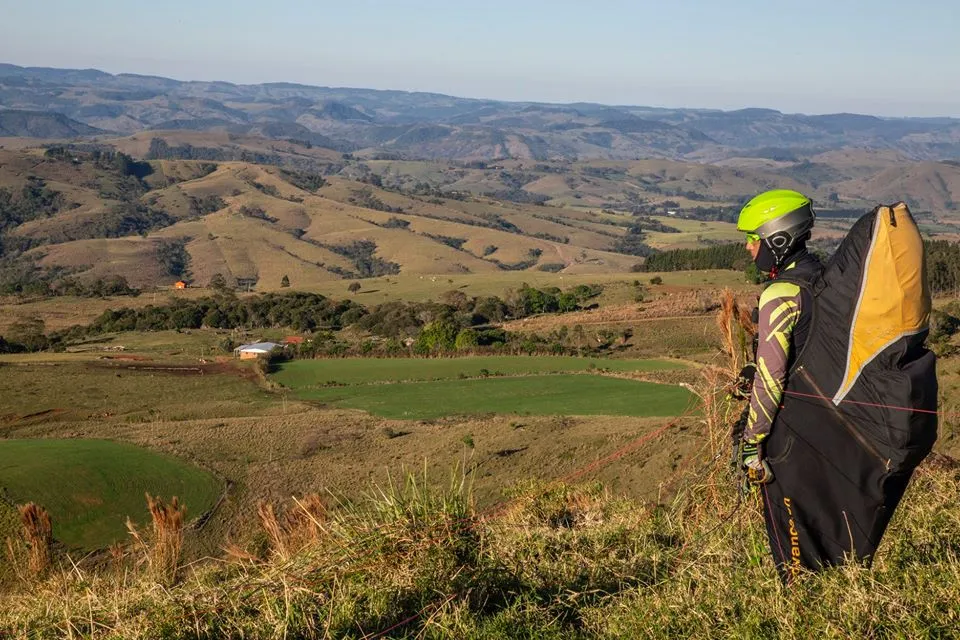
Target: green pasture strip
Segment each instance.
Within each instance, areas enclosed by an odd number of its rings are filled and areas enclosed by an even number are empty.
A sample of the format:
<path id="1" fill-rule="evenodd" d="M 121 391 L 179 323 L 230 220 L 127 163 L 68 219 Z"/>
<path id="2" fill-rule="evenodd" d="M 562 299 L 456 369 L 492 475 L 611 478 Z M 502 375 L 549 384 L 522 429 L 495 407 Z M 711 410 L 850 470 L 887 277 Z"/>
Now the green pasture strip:
<path id="1" fill-rule="evenodd" d="M 684 412 L 693 400 L 691 394 L 681 387 L 601 376 L 568 374 L 562 375 L 407 383 L 384 385 L 363 385 L 302 390 L 297 395 L 303 399 L 328 403 L 341 407 L 361 409 L 383 417 L 399 419 L 431 419 L 449 415 L 496 413 L 500 414 L 577 415 L 675 416 Z"/>
<path id="2" fill-rule="evenodd" d="M 212 508 L 222 489 L 220 481 L 210 473 L 173 457 L 128 444 L 92 439 L 25 439 L 21 440 L 0 440 L 0 487 L 4 488 L 9 499 L 17 503 L 35 502 L 46 508 L 52 517 L 54 537 L 68 546 L 87 550 L 101 548 L 127 537 L 125 522 L 128 515 L 135 523 L 142 524 L 149 520 L 144 492 L 160 496 L 166 501 L 176 495 L 187 508 L 187 519 L 195 517 Z"/>
<path id="3" fill-rule="evenodd" d="M 294 389 L 336 382 L 340 384 L 359 384 L 388 381 L 405 381 L 451 379 L 480 376 L 484 368 L 491 374 L 539 374 L 553 372 L 587 371 L 592 368 L 616 371 L 649 371 L 683 369 L 683 363 L 664 360 L 620 360 L 563 356 L 473 356 L 456 358 L 354 358 L 299 360 L 280 364 L 280 370 L 272 376 L 278 382 Z"/>

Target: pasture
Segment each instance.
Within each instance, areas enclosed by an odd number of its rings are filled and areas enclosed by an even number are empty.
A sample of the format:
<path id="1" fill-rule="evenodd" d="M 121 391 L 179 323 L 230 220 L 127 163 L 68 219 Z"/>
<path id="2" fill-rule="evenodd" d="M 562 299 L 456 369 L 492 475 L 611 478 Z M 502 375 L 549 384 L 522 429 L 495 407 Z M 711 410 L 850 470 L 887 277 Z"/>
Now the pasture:
<path id="1" fill-rule="evenodd" d="M 339 407 L 361 409 L 382 417 L 398 419 L 434 419 L 451 415 L 488 414 L 492 413 L 526 415 L 616 415 L 645 417 L 681 415 L 690 405 L 694 397 L 682 387 L 593 375 L 562 374 L 522 377 L 514 377 L 393 384 L 374 384 L 306 389 L 297 393 L 301 399 L 333 404 Z"/>
<path id="2" fill-rule="evenodd" d="M 495 374 L 513 375 L 587 371 L 595 368 L 621 372 L 683 369 L 687 365 L 667 360 L 622 360 L 560 356 L 472 356 L 459 358 L 385 359 L 356 358 L 301 360 L 282 363 L 278 372 L 272 376 L 277 382 L 297 390 L 333 382 L 350 385 L 383 382 L 417 381 L 481 376 Z"/>
<path id="3" fill-rule="evenodd" d="M 140 524 L 148 520 L 145 492 L 168 499 L 177 496 L 188 508 L 188 518 L 196 517 L 212 507 L 222 489 L 221 484 L 212 474 L 175 458 L 132 445 L 104 440 L 86 439 L 0 439 L 0 482 L 10 499 L 18 503 L 35 502 L 45 507 L 51 515 L 55 538 L 70 547 L 88 550 L 105 547 L 126 537 L 125 521 L 128 517 Z"/>
<path id="4" fill-rule="evenodd" d="M 212 293 L 209 289 L 193 288 L 181 290 L 166 287 L 143 292 L 139 296 L 87 297 L 66 296 L 50 297 L 19 298 L 15 296 L 0 296 L 0 335 L 8 330 L 11 325 L 19 320 L 37 317 L 43 320 L 47 331 L 63 330 L 76 325 L 87 325 L 107 309 L 119 309 L 124 307 L 141 308 L 150 305 L 168 305 L 184 299 L 195 299 Z"/>
<path id="5" fill-rule="evenodd" d="M 362 287 L 355 295 L 347 291 L 348 282 L 342 280 L 319 283 L 309 289 L 336 299 L 351 298 L 362 304 L 369 306 L 392 300 L 417 301 L 437 300 L 446 291 L 459 290 L 469 296 L 503 296 L 507 290 L 519 288 L 525 284 L 536 288 L 555 287 L 565 290 L 584 284 L 618 285 L 622 287 L 636 280 L 646 284 L 652 278 L 659 276 L 664 285 L 696 289 L 729 286 L 742 289 L 746 286 L 741 272 L 727 270 L 710 270 L 655 273 L 553 273 L 538 271 L 497 271 L 485 273 L 428 275 L 406 274 L 357 280 Z"/>
<path id="6" fill-rule="evenodd" d="M 8 360 L 0 368 L 0 436 L 12 429 L 44 419 L 70 420 L 117 419 L 133 424 L 161 420 L 180 420 L 203 417 L 247 416 L 268 412 L 279 400 L 250 382 L 248 371 L 226 365 L 202 365 L 198 364 L 167 366 L 157 362 L 124 361 L 81 362 L 60 360 L 42 361 L 34 357 L 10 362 L 18 356 L 8 356 Z"/>
<path id="7" fill-rule="evenodd" d="M 652 218 L 671 227 L 678 229 L 679 233 L 673 232 L 669 233 L 650 231 L 647 236 L 647 243 L 654 248 L 663 250 L 676 249 L 691 249 L 703 247 L 707 243 L 736 243 L 743 242 L 743 234 L 737 231 L 735 225 L 727 222 L 705 221 L 678 218 L 674 216 L 656 216 Z"/>

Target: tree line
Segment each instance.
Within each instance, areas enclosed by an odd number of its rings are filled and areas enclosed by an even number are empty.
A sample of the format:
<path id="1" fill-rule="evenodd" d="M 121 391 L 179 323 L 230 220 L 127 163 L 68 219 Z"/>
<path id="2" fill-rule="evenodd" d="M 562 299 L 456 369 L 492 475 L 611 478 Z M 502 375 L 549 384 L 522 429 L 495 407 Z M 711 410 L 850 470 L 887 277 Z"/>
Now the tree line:
<path id="1" fill-rule="evenodd" d="M 501 298 L 495 296 L 471 297 L 459 291 L 447 292 L 439 302 L 388 302 L 369 308 L 350 300 L 335 300 L 316 293 L 299 292 L 258 294 L 240 299 L 228 291 L 194 300 L 179 299 L 168 304 L 138 308 L 127 307 L 105 311 L 86 326 L 77 326 L 47 335 L 40 320 L 24 320 L 24 326 L 14 325 L 15 331 L 5 336 L 3 349 L 7 351 L 26 351 L 65 348 L 69 343 L 92 335 L 130 331 L 182 330 L 203 328 L 224 329 L 248 329 L 288 328 L 299 333 L 336 331 L 352 325 L 370 334 L 389 339 L 413 338 L 438 349 L 451 349 L 461 331 L 471 328 L 476 334 L 468 334 L 460 341 L 476 339 L 479 345 L 502 341 L 503 335 L 488 326 L 492 323 L 537 314 L 580 309 L 603 290 L 599 285 L 581 285 L 565 292 L 555 288 L 538 289 L 525 285 Z M 419 339 L 425 329 L 428 336 Z"/>
<path id="2" fill-rule="evenodd" d="M 722 269 L 735 270 L 745 270 L 753 262 L 741 243 L 729 243 L 694 249 L 681 249 L 662 251 L 648 255 L 645 262 L 636 270 L 650 272 L 657 272 Z"/>
<path id="3" fill-rule="evenodd" d="M 960 244 L 943 240 L 925 240 L 927 273 L 932 294 L 936 295 L 951 293 L 955 295 L 960 291 Z"/>
<path id="4" fill-rule="evenodd" d="M 681 249 L 657 252 L 648 256 L 644 262 L 635 266 L 634 271 L 655 272 L 722 269 L 745 271 L 749 279 L 756 281 L 759 275 L 754 264 L 741 243 L 729 243 L 694 249 Z M 926 268 L 929 285 L 932 295 L 957 294 L 960 290 L 960 243 L 943 240 L 928 240 L 924 242 L 926 253 Z M 818 255 L 824 263 L 829 259 L 828 255 Z"/>

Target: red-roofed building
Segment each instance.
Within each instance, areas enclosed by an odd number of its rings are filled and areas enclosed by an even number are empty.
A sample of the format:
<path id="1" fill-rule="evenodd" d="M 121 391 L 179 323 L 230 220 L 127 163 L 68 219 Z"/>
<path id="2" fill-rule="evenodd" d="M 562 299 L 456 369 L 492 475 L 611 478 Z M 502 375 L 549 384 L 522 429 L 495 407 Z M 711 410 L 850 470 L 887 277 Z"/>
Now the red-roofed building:
<path id="1" fill-rule="evenodd" d="M 305 338 L 301 336 L 288 336 L 284 338 L 281 343 L 291 345 L 297 345 L 305 343 Z"/>

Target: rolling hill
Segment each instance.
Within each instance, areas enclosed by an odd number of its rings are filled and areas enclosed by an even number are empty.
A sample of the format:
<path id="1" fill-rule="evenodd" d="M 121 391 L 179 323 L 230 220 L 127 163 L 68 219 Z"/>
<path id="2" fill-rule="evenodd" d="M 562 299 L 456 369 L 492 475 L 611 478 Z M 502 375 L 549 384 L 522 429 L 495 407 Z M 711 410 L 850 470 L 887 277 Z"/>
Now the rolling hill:
<path id="1" fill-rule="evenodd" d="M 563 270 L 570 273 L 627 271 L 638 258 L 611 252 L 612 245 L 630 223 L 624 215 L 620 225 L 604 225 L 603 234 L 584 224 L 545 217 L 542 207 L 478 198 L 458 199 L 409 195 L 342 178 L 319 179 L 285 169 L 252 163 L 181 160 L 132 161 L 133 170 L 145 174 L 141 179 L 118 170 L 114 164 L 79 151 L 0 151 L 0 187 L 13 196 L 14 210 L 26 201 L 35 207 L 50 200 L 44 210 L 8 225 L 3 234 L 7 259 L 33 259 L 39 267 L 64 271 L 84 280 L 122 274 L 134 286 L 166 285 L 188 273 L 165 270 L 159 248 L 180 244 L 189 258 L 189 279 L 205 284 L 217 272 L 233 282 L 260 289 L 278 289 L 285 274 L 297 288 L 344 278 L 350 279 L 389 274 L 458 274 L 530 269 Z M 588 213 L 577 213 L 573 220 L 590 218 Z"/>
<path id="2" fill-rule="evenodd" d="M 820 226 L 824 238 L 840 237 L 852 216 L 880 202 L 907 199 L 931 233 L 957 235 L 956 203 L 960 201 L 960 167 L 954 162 L 910 162 L 894 152 L 833 151 L 795 162 L 782 161 L 753 167 L 676 162 L 668 159 L 621 161 L 451 161 L 371 160 L 307 144 L 225 132 L 151 131 L 94 143 L 54 144 L 32 149 L 0 149 L 0 236 L 4 277 L 72 277 L 87 281 L 122 274 L 133 287 L 165 286 L 180 278 L 204 285 L 217 273 L 242 289 L 277 290 L 285 275 L 293 287 L 310 288 L 341 280 L 401 274 L 427 276 L 533 270 L 574 274 L 628 272 L 649 249 L 687 248 L 740 239 L 730 223 L 743 201 L 756 193 L 774 187 L 798 189 L 812 195 L 826 219 Z M 357 114 L 338 108 L 333 112 L 345 121 L 366 121 Z"/>

